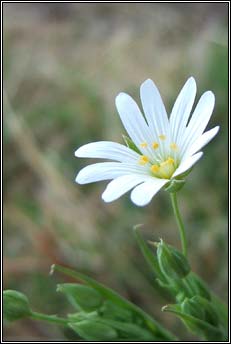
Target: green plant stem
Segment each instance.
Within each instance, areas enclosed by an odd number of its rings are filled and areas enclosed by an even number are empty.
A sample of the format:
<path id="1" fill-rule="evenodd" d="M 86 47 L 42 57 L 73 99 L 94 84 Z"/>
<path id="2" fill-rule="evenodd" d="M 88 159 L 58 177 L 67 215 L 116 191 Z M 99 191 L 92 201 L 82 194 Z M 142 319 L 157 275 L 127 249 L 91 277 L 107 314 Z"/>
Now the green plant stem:
<path id="1" fill-rule="evenodd" d="M 40 313 L 34 312 L 33 311 L 30 317 L 35 320 L 41 320 L 50 322 L 63 325 L 67 325 L 70 321 L 69 319 L 61 318 L 54 315 L 48 315 Z"/>
<path id="2" fill-rule="evenodd" d="M 177 200 L 176 193 L 170 193 L 171 200 L 174 213 L 179 230 L 180 234 L 182 249 L 182 251 L 185 256 L 187 256 L 187 244 L 185 230 L 184 226 L 179 210 Z"/>

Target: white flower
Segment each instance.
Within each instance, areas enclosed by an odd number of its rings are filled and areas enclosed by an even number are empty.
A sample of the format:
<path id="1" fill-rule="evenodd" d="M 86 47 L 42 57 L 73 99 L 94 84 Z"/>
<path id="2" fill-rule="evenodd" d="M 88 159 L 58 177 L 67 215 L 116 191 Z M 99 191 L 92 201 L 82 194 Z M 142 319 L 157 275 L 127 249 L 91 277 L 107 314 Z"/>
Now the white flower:
<path id="1" fill-rule="evenodd" d="M 140 95 L 145 117 L 143 116 L 136 103 L 128 94 L 120 93 L 116 98 L 116 105 L 122 122 L 129 136 L 138 149 L 139 153 L 130 148 L 118 143 L 103 141 L 87 144 L 76 150 L 75 156 L 80 157 L 109 159 L 115 162 L 102 162 L 90 165 L 82 169 L 76 177 L 76 183 L 83 184 L 104 180 L 112 180 L 107 186 L 102 196 L 104 202 L 110 202 L 117 199 L 132 188 L 131 199 L 136 205 L 141 206 L 148 204 L 156 193 L 171 180 L 189 170 L 201 157 L 203 153 L 198 151 L 210 141 L 218 133 L 219 125 L 203 133 L 209 121 L 214 107 L 215 99 L 214 94 L 210 91 L 205 92 L 201 97 L 189 121 L 189 119 L 196 93 L 196 83 L 193 77 L 190 77 L 185 84 L 175 102 L 169 120 L 159 92 L 152 80 L 148 79 L 141 85 Z"/>

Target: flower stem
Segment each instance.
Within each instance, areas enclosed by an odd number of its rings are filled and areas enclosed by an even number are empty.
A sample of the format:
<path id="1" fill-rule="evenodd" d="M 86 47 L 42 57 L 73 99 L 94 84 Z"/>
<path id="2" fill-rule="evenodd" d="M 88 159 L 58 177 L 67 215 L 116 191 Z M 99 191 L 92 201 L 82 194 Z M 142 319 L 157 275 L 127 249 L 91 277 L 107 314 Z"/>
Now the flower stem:
<path id="1" fill-rule="evenodd" d="M 186 256 L 187 256 L 187 244 L 185 230 L 184 226 L 179 210 L 177 201 L 176 192 L 174 193 L 170 193 L 171 200 L 174 213 L 179 230 L 180 234 L 182 249 L 183 254 Z"/>
<path id="2" fill-rule="evenodd" d="M 40 313 L 34 312 L 33 311 L 30 317 L 36 320 L 41 320 L 51 322 L 53 323 L 67 325 L 70 321 L 67 319 L 61 318 L 54 315 L 48 315 Z"/>

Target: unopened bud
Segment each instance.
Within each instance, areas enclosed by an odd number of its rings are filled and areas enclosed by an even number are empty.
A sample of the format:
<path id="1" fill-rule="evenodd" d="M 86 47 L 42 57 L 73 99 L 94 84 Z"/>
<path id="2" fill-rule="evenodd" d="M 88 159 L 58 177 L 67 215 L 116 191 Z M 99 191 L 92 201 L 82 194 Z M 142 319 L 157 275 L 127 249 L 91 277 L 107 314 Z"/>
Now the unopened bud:
<path id="1" fill-rule="evenodd" d="M 219 322 L 218 316 L 216 310 L 210 301 L 198 295 L 196 295 L 190 299 L 186 299 L 182 304 L 182 311 L 199 319 L 207 322 L 212 325 L 216 326 Z"/>
<path id="2" fill-rule="evenodd" d="M 6 290 L 4 291 L 3 292 L 3 310 L 4 318 L 8 321 L 13 321 L 26 317 L 30 316 L 32 312 L 31 311 L 30 309 L 28 300 L 26 296 L 20 292 L 13 290 Z"/>
<path id="3" fill-rule="evenodd" d="M 204 313 L 202 308 L 201 305 L 199 305 L 197 301 L 193 298 L 190 299 L 186 298 L 181 305 L 182 312 L 186 314 L 190 315 L 196 318 L 203 320 L 204 316 Z"/>
<path id="4" fill-rule="evenodd" d="M 193 291 L 194 296 L 195 295 L 199 295 L 204 298 L 208 300 L 211 300 L 211 296 L 209 291 L 206 285 L 205 284 L 197 275 L 192 273 L 188 277 L 188 281 L 190 285 L 190 287 Z"/>
<path id="5" fill-rule="evenodd" d="M 190 267 L 188 262 L 184 255 L 173 247 L 164 243 L 162 239 L 161 239 L 157 246 L 157 257 L 160 268 L 163 274 L 168 278 L 173 279 L 177 279 L 185 277 L 190 271 Z"/>

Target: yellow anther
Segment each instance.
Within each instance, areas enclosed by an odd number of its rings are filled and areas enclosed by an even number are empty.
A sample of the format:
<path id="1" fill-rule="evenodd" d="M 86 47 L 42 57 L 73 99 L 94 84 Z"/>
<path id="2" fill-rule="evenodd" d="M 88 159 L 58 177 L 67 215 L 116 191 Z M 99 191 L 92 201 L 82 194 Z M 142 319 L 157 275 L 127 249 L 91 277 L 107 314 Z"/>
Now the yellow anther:
<path id="1" fill-rule="evenodd" d="M 146 148 L 148 146 L 147 142 L 143 142 L 141 144 L 140 142 L 140 146 L 143 148 Z"/>
<path id="2" fill-rule="evenodd" d="M 168 164 L 174 164 L 174 162 L 175 162 L 173 158 L 169 157 L 168 158 L 166 161 Z"/>
<path id="3" fill-rule="evenodd" d="M 143 155 L 142 155 L 139 160 L 139 164 L 144 165 L 149 162 L 149 158 L 147 156 Z"/>
<path id="4" fill-rule="evenodd" d="M 166 138 L 167 137 L 163 134 L 162 134 L 160 135 L 159 136 L 160 140 L 165 140 Z"/>
<path id="5" fill-rule="evenodd" d="M 170 144 L 170 148 L 175 151 L 179 150 L 178 149 L 178 148 L 177 144 L 173 142 L 173 143 Z"/>
<path id="6" fill-rule="evenodd" d="M 156 142 L 152 142 L 154 143 L 152 145 L 153 149 L 157 149 L 159 146 L 160 145 Z"/>
<path id="7" fill-rule="evenodd" d="M 159 166 L 155 164 L 156 165 L 152 165 L 151 167 L 151 171 L 154 173 L 157 173 L 159 171 L 160 167 Z"/>

